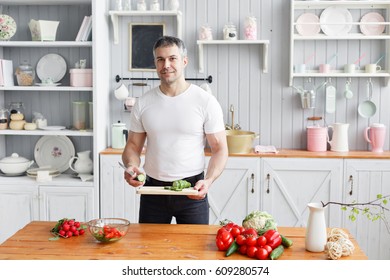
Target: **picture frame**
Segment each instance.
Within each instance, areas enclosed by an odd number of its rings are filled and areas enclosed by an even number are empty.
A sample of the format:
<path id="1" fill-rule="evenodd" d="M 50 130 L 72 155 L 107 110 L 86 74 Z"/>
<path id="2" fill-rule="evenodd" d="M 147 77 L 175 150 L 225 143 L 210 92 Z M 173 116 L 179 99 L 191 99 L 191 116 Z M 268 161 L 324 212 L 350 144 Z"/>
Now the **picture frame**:
<path id="1" fill-rule="evenodd" d="M 164 35 L 165 35 L 165 23 L 129 23 L 129 71 L 155 71 L 155 67 L 153 53 L 153 46 L 157 39 Z"/>

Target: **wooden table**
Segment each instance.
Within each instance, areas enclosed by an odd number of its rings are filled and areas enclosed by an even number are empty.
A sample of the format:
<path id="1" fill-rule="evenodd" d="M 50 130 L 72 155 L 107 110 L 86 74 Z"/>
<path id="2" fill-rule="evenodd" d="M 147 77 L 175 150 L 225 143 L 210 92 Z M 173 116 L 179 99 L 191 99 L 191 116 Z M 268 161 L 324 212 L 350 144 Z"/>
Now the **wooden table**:
<path id="1" fill-rule="evenodd" d="M 127 235 L 120 241 L 108 244 L 98 243 L 87 231 L 83 236 L 73 237 L 68 239 L 48 240 L 52 237 L 50 230 L 56 222 L 47 222 L 35 221 L 30 223 L 0 245 L 0 260 L 6 259 L 21 260 L 31 260 L 35 259 L 46 260 L 56 259 L 61 260 L 80 260 L 85 259 L 94 260 L 98 259 L 119 260 L 135 259 L 140 260 L 144 259 L 151 260 L 220 260 L 224 259 L 235 260 L 248 260 L 248 257 L 236 253 L 227 258 L 224 256 L 224 252 L 218 251 L 215 242 L 216 233 L 219 226 L 211 225 L 186 225 L 132 224 Z M 305 228 L 292 228 L 278 227 L 280 233 L 293 240 L 293 246 L 285 250 L 280 259 L 289 260 L 322 260 L 326 259 L 325 253 L 312 253 L 305 250 L 304 245 Z M 341 258 L 346 260 L 350 259 L 359 260 L 368 259 L 358 245 L 355 239 L 350 238 L 356 248 L 353 256 Z"/>

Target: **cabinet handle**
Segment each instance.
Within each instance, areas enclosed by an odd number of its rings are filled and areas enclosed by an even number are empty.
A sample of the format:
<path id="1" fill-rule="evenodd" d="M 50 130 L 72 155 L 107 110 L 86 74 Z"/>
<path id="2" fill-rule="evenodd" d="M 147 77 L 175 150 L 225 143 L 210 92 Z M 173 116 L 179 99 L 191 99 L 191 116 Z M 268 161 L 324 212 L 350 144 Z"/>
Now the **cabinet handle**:
<path id="1" fill-rule="evenodd" d="M 251 193 L 254 193 L 254 173 L 251 174 L 251 178 L 252 186 Z"/>
<path id="2" fill-rule="evenodd" d="M 350 188 L 349 195 L 352 195 L 353 193 L 353 176 L 351 175 L 350 174 L 348 182 L 350 182 Z"/>
<path id="3" fill-rule="evenodd" d="M 266 193 L 270 193 L 270 174 L 268 173 L 266 177 L 267 183 L 267 188 Z"/>

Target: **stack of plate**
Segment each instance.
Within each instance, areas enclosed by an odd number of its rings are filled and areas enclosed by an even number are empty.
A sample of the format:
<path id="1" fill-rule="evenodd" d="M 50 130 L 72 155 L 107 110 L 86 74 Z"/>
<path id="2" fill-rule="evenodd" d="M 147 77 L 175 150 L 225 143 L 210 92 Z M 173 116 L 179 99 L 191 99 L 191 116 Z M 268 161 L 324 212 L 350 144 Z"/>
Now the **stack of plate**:
<path id="1" fill-rule="evenodd" d="M 27 172 L 27 176 L 32 178 L 36 178 L 38 173 L 38 171 L 49 171 L 49 175 L 53 177 L 55 177 L 61 174 L 61 172 L 59 170 L 51 168 L 46 168 L 42 167 L 44 168 L 35 168 L 29 169 L 25 172 Z"/>

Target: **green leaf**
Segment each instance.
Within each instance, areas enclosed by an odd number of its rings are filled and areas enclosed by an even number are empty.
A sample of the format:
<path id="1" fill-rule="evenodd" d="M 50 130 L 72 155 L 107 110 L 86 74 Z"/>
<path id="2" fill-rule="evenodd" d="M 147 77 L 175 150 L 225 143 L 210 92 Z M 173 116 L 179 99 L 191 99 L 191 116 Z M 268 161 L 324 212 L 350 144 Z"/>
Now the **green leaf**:
<path id="1" fill-rule="evenodd" d="M 59 235 L 49 238 L 50 241 L 54 241 L 59 239 L 61 237 Z"/>
<path id="2" fill-rule="evenodd" d="M 356 218 L 352 213 L 349 217 L 350 220 L 354 222 L 356 219 Z"/>
<path id="3" fill-rule="evenodd" d="M 355 208 L 352 209 L 353 213 L 358 214 L 361 212 L 357 209 Z"/>
<path id="4" fill-rule="evenodd" d="M 340 208 L 342 209 L 340 210 L 346 211 L 348 209 L 346 208 L 348 207 L 344 206 Z"/>
<path id="5" fill-rule="evenodd" d="M 381 199 L 383 197 L 382 194 L 377 194 L 377 199 Z"/>
<path id="6" fill-rule="evenodd" d="M 388 201 L 387 199 L 383 199 L 382 203 L 385 205 L 389 202 Z"/>

